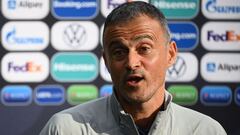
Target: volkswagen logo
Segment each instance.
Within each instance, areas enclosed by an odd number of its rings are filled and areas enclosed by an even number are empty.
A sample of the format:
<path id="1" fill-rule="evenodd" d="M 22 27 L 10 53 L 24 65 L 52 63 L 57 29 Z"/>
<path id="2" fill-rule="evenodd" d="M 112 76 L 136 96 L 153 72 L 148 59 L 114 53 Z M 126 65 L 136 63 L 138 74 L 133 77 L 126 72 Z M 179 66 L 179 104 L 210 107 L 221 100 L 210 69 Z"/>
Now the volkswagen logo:
<path id="1" fill-rule="evenodd" d="M 167 76 L 172 79 L 177 79 L 185 74 L 187 67 L 186 63 L 184 59 L 182 57 L 178 56 L 176 60 L 175 64 L 172 65 L 167 71 Z"/>
<path id="2" fill-rule="evenodd" d="M 69 24 L 71 25 L 67 26 L 65 30 L 64 29 L 63 38 L 65 43 L 70 46 L 74 48 L 76 48 L 82 45 L 86 42 L 87 38 L 87 34 L 85 28 L 82 26 L 78 24 Z"/>

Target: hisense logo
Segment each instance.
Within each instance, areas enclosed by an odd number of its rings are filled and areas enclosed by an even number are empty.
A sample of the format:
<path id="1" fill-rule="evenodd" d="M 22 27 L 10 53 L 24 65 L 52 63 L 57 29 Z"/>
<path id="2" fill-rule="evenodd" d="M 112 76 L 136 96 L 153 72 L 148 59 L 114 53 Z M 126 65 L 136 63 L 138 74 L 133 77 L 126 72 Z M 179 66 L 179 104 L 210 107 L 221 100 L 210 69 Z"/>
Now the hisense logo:
<path id="1" fill-rule="evenodd" d="M 173 1 L 175 2 L 165 1 L 154 1 L 153 4 L 159 8 L 172 9 L 196 9 L 197 5 L 196 2 L 192 2 L 188 1 L 184 2 Z"/>

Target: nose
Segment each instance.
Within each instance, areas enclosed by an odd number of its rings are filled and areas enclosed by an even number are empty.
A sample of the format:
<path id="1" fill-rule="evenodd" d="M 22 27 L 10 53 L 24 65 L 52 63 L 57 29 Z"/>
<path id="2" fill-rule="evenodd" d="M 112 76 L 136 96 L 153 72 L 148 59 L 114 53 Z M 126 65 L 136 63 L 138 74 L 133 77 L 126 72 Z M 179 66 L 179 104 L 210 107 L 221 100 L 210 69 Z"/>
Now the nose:
<path id="1" fill-rule="evenodd" d="M 129 70 L 134 70 L 140 67 L 141 66 L 140 57 L 136 51 L 129 51 L 126 64 L 126 68 Z"/>

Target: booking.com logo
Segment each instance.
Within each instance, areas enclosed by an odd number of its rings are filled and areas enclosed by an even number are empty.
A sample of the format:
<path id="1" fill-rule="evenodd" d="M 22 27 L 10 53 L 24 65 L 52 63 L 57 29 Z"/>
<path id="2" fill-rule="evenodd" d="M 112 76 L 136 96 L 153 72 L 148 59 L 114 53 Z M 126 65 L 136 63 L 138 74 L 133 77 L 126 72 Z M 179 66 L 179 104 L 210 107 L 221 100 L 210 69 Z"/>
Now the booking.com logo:
<path id="1" fill-rule="evenodd" d="M 171 32 L 171 36 L 172 40 L 174 40 L 177 44 L 177 45 L 180 50 L 191 50 L 195 48 L 198 43 L 199 39 L 199 34 L 197 26 L 193 23 L 189 22 L 171 22 L 168 24 Z"/>
<path id="2" fill-rule="evenodd" d="M 52 0 L 52 13 L 56 18 L 63 19 L 91 19 L 95 17 L 98 13 L 99 7 L 99 0 L 70 0 L 72 1 L 66 0 Z"/>

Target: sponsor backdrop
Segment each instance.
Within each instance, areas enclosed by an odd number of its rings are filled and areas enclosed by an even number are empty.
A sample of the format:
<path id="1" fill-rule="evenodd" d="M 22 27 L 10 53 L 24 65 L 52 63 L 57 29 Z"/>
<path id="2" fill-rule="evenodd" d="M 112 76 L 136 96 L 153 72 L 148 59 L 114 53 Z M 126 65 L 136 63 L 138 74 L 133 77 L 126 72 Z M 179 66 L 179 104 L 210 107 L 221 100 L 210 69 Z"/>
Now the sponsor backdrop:
<path id="1" fill-rule="evenodd" d="M 66 108 L 80 104 L 90 100 L 109 95 L 112 93 L 112 87 L 110 75 L 106 69 L 101 53 L 102 42 L 101 41 L 103 25 L 104 20 L 111 10 L 128 0 L 1 0 L 0 13 L 0 28 L 1 32 L 0 53 L 1 62 L 0 93 L 0 133 L 3 135 L 33 135 L 38 134 L 50 117 L 55 113 Z M 175 64 L 167 71 L 166 79 L 168 91 L 173 94 L 173 101 L 179 104 L 199 111 L 210 116 L 219 121 L 230 135 L 240 135 L 240 129 L 239 125 L 240 117 L 240 7 L 240 0 L 143 0 L 153 4 L 164 12 L 168 20 L 172 38 L 177 44 L 180 51 Z"/>

